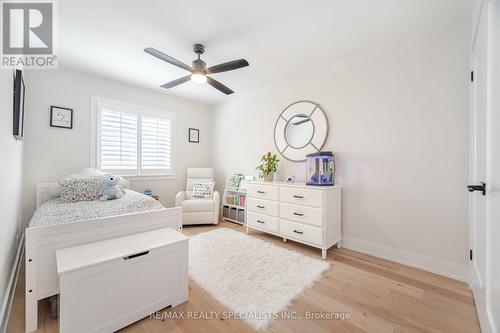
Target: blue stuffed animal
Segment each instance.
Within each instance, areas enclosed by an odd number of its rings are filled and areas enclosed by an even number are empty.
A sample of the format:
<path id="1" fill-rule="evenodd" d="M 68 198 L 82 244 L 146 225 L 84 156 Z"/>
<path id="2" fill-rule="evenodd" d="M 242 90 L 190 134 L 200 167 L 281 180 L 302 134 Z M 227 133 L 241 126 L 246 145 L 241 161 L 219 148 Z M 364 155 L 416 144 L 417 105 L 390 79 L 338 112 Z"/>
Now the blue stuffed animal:
<path id="1" fill-rule="evenodd" d="M 100 193 L 100 200 L 112 200 L 122 198 L 125 192 L 122 187 L 118 183 L 120 178 L 112 175 L 105 175 L 103 178 Z"/>

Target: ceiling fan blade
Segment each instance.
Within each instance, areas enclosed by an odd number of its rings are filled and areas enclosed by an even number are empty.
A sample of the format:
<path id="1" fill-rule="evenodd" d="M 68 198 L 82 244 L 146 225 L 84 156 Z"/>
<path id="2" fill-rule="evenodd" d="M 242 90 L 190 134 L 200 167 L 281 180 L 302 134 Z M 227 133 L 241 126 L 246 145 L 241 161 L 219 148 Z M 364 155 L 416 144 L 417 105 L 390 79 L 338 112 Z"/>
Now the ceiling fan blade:
<path id="1" fill-rule="evenodd" d="M 294 122 L 293 125 L 298 125 L 311 121 L 311 119 L 309 118 L 304 119 L 299 121 Z"/>
<path id="2" fill-rule="evenodd" d="M 191 67 L 184 63 L 172 57 L 165 54 L 164 53 L 153 48 L 148 47 L 144 49 L 145 52 L 171 64 L 186 70 L 190 72 L 194 71 Z"/>
<path id="3" fill-rule="evenodd" d="M 162 85 L 161 87 L 167 89 L 177 86 L 190 80 L 191 76 L 192 75 L 187 75 L 189 76 L 182 77 L 178 79 L 172 81 Z"/>
<path id="4" fill-rule="evenodd" d="M 218 81 L 212 78 L 207 76 L 207 83 L 209 84 L 218 90 L 226 94 L 227 96 L 235 92 L 230 89 Z"/>
<path id="5" fill-rule="evenodd" d="M 249 63 L 244 59 L 240 59 L 232 61 L 216 65 L 211 67 L 206 70 L 208 74 L 229 71 L 244 67 L 249 66 Z"/>

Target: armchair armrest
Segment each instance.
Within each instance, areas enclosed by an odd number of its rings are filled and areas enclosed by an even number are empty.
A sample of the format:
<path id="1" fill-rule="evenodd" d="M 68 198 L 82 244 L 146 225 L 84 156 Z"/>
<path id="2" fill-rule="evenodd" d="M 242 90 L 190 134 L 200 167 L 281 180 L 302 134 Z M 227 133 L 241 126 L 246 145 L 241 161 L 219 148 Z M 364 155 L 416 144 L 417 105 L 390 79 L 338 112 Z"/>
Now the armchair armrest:
<path id="1" fill-rule="evenodd" d="M 175 206 L 178 207 L 182 206 L 182 200 L 183 202 L 186 198 L 186 193 L 185 191 L 181 191 L 179 192 L 178 192 L 175 198 Z"/>

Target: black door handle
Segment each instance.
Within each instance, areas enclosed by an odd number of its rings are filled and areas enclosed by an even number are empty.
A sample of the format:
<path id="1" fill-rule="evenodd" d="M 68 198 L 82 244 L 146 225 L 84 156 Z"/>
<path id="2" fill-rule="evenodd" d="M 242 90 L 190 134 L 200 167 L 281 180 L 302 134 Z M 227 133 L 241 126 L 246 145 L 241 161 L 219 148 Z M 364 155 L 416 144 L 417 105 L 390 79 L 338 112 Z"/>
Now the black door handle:
<path id="1" fill-rule="evenodd" d="M 481 181 L 480 185 L 468 185 L 467 187 L 469 192 L 480 191 L 481 191 L 483 196 L 486 195 L 486 183 L 482 182 Z"/>

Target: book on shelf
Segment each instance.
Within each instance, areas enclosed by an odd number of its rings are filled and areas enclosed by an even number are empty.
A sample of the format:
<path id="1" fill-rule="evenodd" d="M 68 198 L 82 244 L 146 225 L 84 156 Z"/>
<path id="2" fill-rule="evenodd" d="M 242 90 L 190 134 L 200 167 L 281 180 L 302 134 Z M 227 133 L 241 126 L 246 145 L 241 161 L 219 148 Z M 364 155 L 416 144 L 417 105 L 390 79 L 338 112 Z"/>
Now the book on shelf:
<path id="1" fill-rule="evenodd" d="M 227 190 L 230 191 L 236 192 L 240 190 L 241 181 L 246 177 L 242 174 L 235 174 L 234 176 L 229 179 L 227 186 Z"/>
<path id="2" fill-rule="evenodd" d="M 228 194 L 230 195 L 226 195 L 226 204 L 230 205 L 239 206 L 243 207 L 245 205 L 245 201 L 246 201 L 245 195 L 238 195 Z"/>

